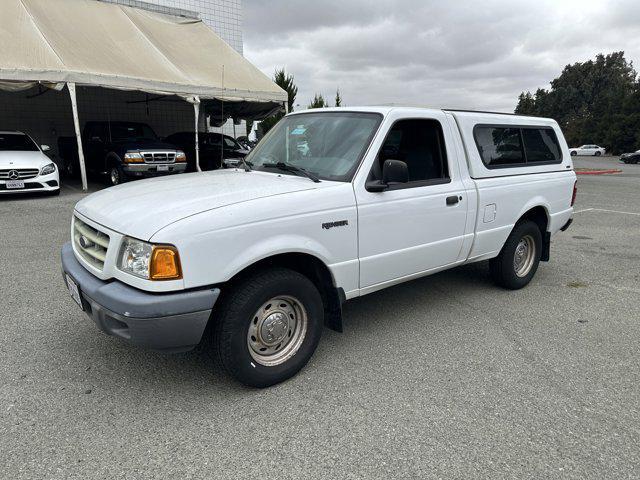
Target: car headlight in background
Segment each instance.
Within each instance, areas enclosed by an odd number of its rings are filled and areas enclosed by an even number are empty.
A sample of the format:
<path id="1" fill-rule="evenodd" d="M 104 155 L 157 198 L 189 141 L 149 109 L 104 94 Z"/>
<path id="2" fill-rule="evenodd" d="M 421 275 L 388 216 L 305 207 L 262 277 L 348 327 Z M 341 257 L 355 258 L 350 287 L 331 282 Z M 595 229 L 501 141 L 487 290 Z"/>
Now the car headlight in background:
<path id="1" fill-rule="evenodd" d="M 48 175 L 54 173 L 56 170 L 56 166 L 54 163 L 50 163 L 46 165 L 41 169 L 40 175 Z"/>
<path id="2" fill-rule="evenodd" d="M 187 162 L 186 155 L 183 151 L 177 151 L 175 161 L 178 162 Z"/>
<path id="3" fill-rule="evenodd" d="M 155 280 L 174 280 L 182 278 L 182 273 L 178 251 L 175 247 L 167 245 L 156 245 L 145 242 L 129 237 L 124 237 L 120 251 L 118 268 L 123 271 L 144 279 Z"/>
<path id="4" fill-rule="evenodd" d="M 127 163 L 142 163 L 145 161 L 144 160 L 142 156 L 139 152 L 126 152 L 124 156 L 124 162 Z"/>

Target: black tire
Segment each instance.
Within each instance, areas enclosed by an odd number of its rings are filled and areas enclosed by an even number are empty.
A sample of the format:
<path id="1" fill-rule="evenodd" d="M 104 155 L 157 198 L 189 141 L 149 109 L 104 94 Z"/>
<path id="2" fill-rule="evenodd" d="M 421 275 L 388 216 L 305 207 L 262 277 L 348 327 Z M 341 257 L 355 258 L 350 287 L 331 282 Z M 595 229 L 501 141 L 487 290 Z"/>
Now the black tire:
<path id="1" fill-rule="evenodd" d="M 525 220 L 516 225 L 509 236 L 499 255 L 495 258 L 490 260 L 490 267 L 491 275 L 495 283 L 503 288 L 515 290 L 522 288 L 528 284 L 536 273 L 540 261 L 542 249 L 542 234 L 537 224 L 533 221 Z M 516 250 L 520 244 L 521 240 L 526 243 L 532 240 L 534 247 L 530 267 L 524 271 L 522 276 L 517 274 L 515 262 Z"/>
<path id="2" fill-rule="evenodd" d="M 595 156 L 601 156 L 601 152 L 600 151 L 596 151 L 598 152 L 595 152 Z"/>
<path id="3" fill-rule="evenodd" d="M 213 322 L 213 346 L 219 363 L 228 374 L 245 385 L 260 388 L 267 387 L 289 379 L 305 366 L 313 354 L 318 344 L 322 333 L 324 312 L 321 295 L 313 283 L 305 276 L 297 272 L 282 268 L 275 268 L 259 272 L 230 287 L 230 291 L 221 301 L 220 308 L 214 309 Z M 284 296 L 294 298 L 303 306 L 306 313 L 306 334 L 301 337 L 298 349 L 288 358 L 276 365 L 264 365 L 257 360 L 249 344 L 250 328 L 257 324 L 257 314 L 272 299 Z"/>
<path id="4" fill-rule="evenodd" d="M 571 151 L 570 154 L 572 156 L 576 156 L 577 154 L 577 152 L 573 151 Z"/>
<path id="5" fill-rule="evenodd" d="M 121 166 L 114 165 L 109 169 L 108 181 L 111 186 L 115 186 L 126 182 L 127 178 Z"/>

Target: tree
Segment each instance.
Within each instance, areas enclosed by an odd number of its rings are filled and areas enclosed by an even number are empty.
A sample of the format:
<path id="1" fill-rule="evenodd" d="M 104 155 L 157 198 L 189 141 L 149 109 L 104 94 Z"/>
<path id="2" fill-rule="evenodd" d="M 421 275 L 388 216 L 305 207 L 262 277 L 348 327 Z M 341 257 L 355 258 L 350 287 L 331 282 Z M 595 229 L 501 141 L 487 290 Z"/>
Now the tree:
<path id="1" fill-rule="evenodd" d="M 337 107 L 341 107 L 342 105 L 342 98 L 340 94 L 340 90 L 338 89 L 337 88 L 335 99 L 335 106 Z"/>
<path id="2" fill-rule="evenodd" d="M 559 77 L 552 80 L 549 89 L 538 89 L 533 95 L 529 92 L 521 92 L 515 112 L 521 114 L 527 114 L 554 118 L 562 128 L 568 143 L 575 145 L 590 143 L 602 144 L 614 153 L 637 150 L 640 139 L 640 86 L 634 66 L 624 58 L 624 52 L 620 51 L 606 55 L 600 54 L 593 60 L 565 66 Z"/>
<path id="3" fill-rule="evenodd" d="M 298 92 L 298 88 L 294 82 L 294 76 L 286 73 L 285 68 L 280 69 L 275 71 L 273 80 L 280 87 L 287 92 L 288 100 L 287 98 L 288 111 L 293 112 L 295 100 Z M 262 120 L 260 127 L 263 135 L 267 133 L 284 115 L 283 111 L 275 114 Z"/>
<path id="4" fill-rule="evenodd" d="M 313 100 L 308 106 L 309 109 L 322 108 L 329 107 L 328 103 L 327 103 L 322 94 L 318 94 L 316 93 Z"/>

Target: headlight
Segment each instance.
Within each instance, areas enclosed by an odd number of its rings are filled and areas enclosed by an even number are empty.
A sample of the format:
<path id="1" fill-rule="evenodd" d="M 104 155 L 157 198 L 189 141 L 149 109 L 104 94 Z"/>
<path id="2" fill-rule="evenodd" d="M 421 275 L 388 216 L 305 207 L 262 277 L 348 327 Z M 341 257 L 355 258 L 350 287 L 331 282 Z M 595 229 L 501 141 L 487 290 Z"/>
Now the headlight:
<path id="1" fill-rule="evenodd" d="M 157 280 L 173 280 L 182 278 L 182 274 L 179 256 L 176 248 L 168 245 L 155 245 L 128 237 L 124 237 L 120 251 L 118 268 L 123 271 L 144 279 Z"/>
<path id="2" fill-rule="evenodd" d="M 124 162 L 127 163 L 142 163 L 145 161 L 144 160 L 142 156 L 139 152 L 126 152 L 124 156 Z"/>
<path id="3" fill-rule="evenodd" d="M 40 175 L 48 175 L 54 173 L 56 170 L 56 165 L 53 163 L 52 163 L 45 165 L 41 170 Z"/>
<path id="4" fill-rule="evenodd" d="M 175 161 L 178 162 L 185 162 L 187 161 L 185 153 L 181 151 L 177 151 L 176 153 L 176 157 Z"/>

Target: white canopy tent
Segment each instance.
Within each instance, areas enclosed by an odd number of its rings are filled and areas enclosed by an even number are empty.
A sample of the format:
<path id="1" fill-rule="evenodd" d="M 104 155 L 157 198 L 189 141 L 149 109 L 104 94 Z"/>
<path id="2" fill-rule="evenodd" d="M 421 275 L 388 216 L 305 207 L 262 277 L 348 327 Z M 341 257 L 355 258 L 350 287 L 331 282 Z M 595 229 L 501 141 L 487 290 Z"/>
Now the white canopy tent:
<path id="1" fill-rule="evenodd" d="M 260 115 L 286 104 L 288 94 L 222 40 L 202 22 L 93 0 L 2 0 L 3 17 L 8 20 L 0 25 L 0 89 L 14 91 L 31 88 L 36 84 L 58 89 L 68 86 L 73 110 L 83 184 L 85 191 L 87 187 L 76 99 L 76 86 L 92 86 L 123 90 L 135 90 L 162 95 L 178 95 L 193 104 L 196 118 L 196 146 L 198 142 L 198 118 L 201 101 L 212 100 L 236 104 L 255 103 Z"/>

